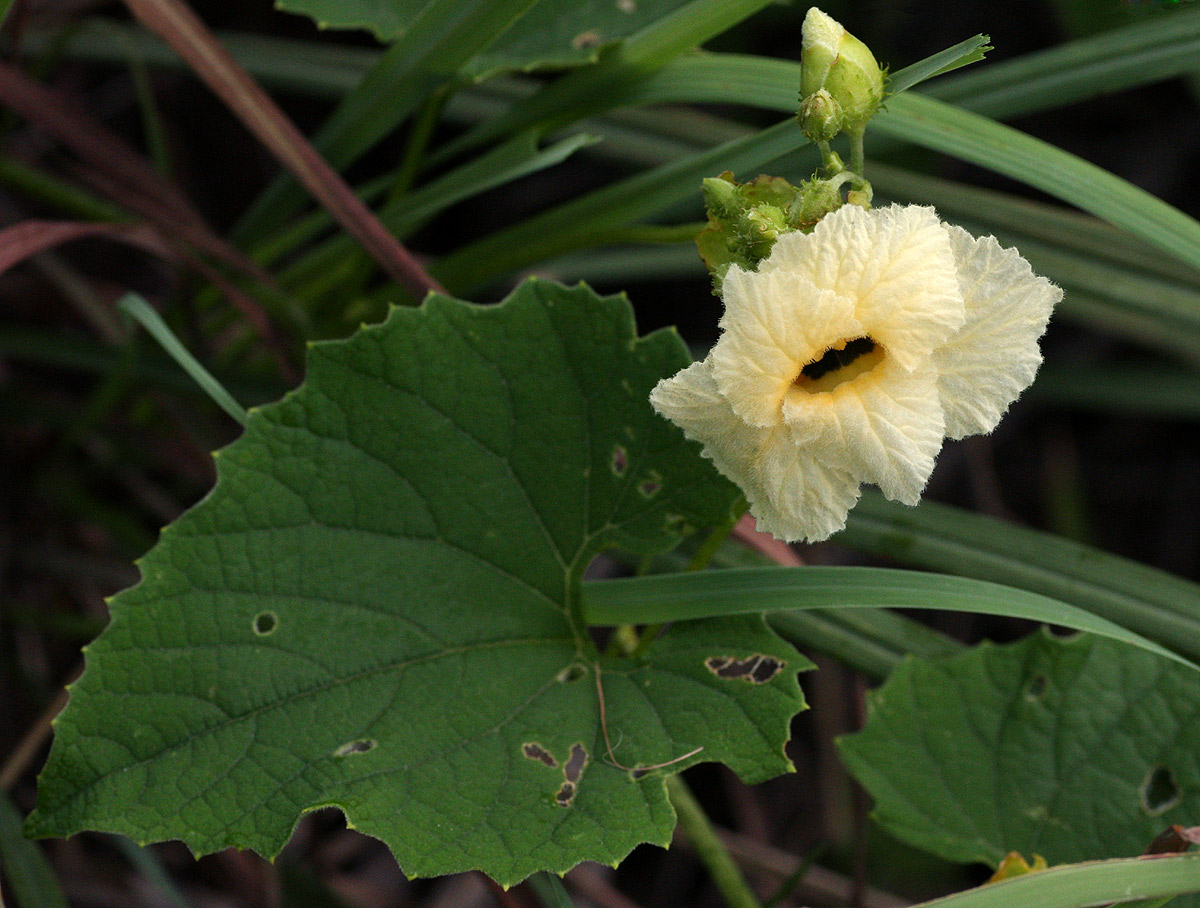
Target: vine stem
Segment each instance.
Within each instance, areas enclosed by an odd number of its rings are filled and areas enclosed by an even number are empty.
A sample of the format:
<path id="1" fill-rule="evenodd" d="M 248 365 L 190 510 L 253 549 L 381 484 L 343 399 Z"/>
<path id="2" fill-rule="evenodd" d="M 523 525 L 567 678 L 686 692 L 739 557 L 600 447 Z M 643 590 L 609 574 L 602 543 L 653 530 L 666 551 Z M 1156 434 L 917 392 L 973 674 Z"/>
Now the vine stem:
<path id="1" fill-rule="evenodd" d="M 672 775 L 665 780 L 670 801 L 676 812 L 680 826 L 696 851 L 730 908 L 762 908 L 761 904 L 717 834 L 709 819 L 687 785 L 679 775 Z"/>

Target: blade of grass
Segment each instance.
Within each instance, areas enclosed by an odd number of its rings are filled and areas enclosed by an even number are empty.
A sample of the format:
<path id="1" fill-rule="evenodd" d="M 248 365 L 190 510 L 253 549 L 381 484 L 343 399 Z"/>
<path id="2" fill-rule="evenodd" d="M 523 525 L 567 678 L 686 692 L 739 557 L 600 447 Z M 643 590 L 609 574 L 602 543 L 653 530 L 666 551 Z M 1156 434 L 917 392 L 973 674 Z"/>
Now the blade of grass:
<path id="1" fill-rule="evenodd" d="M 68 903 L 58 883 L 53 870 L 38 844 L 26 839 L 22 832 L 23 819 L 6 792 L 0 790 L 0 865 L 9 884 L 11 894 L 18 908 L 69 908 Z"/>
<path id="2" fill-rule="evenodd" d="M 528 885 L 546 908 L 574 908 L 574 905 L 560 878 L 548 873 L 538 873 L 528 879 Z"/>
<path id="3" fill-rule="evenodd" d="M 672 58 L 702 44 L 768 5 L 768 0 L 694 0 L 622 42 L 595 65 L 569 73 L 498 116 L 484 121 L 439 151 L 431 160 L 438 162 L 497 140 L 506 135 L 532 128 L 547 134 L 581 119 L 622 105 L 648 73 L 668 64 Z"/>
<path id="4" fill-rule="evenodd" d="M 242 121 L 363 246 L 389 275 L 417 299 L 440 287 L 402 245 L 396 241 L 260 87 L 242 70 L 196 15 L 180 0 L 126 0 L 126 5 L 141 22 L 169 43 Z"/>
<path id="5" fill-rule="evenodd" d="M 850 514 L 846 529 L 837 537 L 841 543 L 860 550 L 890 557 L 903 563 L 1017 587 L 1077 606 L 1171 647 L 1195 659 L 1200 659 L 1200 586 L 1177 576 L 1053 535 L 1016 526 L 927 500 L 916 509 L 889 502 L 876 492 L 865 494 Z"/>
<path id="6" fill-rule="evenodd" d="M 877 117 L 871 126 L 876 132 L 948 154 L 1011 177 L 1076 206 L 1126 230 L 1193 267 L 1200 268 L 1200 222 L 1107 171 L 1051 145 L 982 116 L 910 92 L 891 99 L 888 111 Z"/>
<path id="7" fill-rule="evenodd" d="M 344 169 L 399 125 L 430 96 L 455 80 L 458 70 L 520 18 L 537 0 L 431 0 L 396 42 L 382 54 L 363 80 L 343 98 L 335 111 L 316 134 L 312 143 L 334 169 Z M 241 244 L 258 244 L 279 225 L 287 222 L 302 206 L 303 196 L 292 181 L 278 180 L 267 189 L 247 212 L 233 234 Z"/>
<path id="8" fill-rule="evenodd" d="M 596 139 L 586 135 L 575 135 L 542 149 L 538 149 L 536 133 L 526 131 L 414 191 L 389 202 L 380 209 L 378 217 L 390 232 L 402 238 L 429 219 L 455 204 L 489 190 L 561 163 L 577 151 L 592 144 Z M 289 286 L 296 286 L 321 275 L 346 255 L 350 247 L 350 239 L 337 234 L 308 252 L 284 272 L 281 279 Z M 287 253 L 309 238 L 318 234 L 328 223 L 328 216 L 316 212 L 295 225 L 292 230 L 261 251 L 266 262 Z M 390 187 L 391 177 L 386 175 L 361 188 L 359 194 L 369 200 L 382 196 Z"/>
<path id="9" fill-rule="evenodd" d="M 129 293 L 118 302 L 118 308 L 142 325 L 191 378 L 208 394 L 211 399 L 242 426 L 247 425 L 248 413 L 191 354 L 183 345 L 153 308 L 140 295 Z"/>
<path id="10" fill-rule="evenodd" d="M 1035 905 L 1039 908 L 1088 908 L 1092 906 L 1129 903 L 1140 899 L 1165 897 L 1200 891 L 1200 852 L 1147 858 L 1129 858 L 1059 866 L 1015 877 L 924 903 L 913 908 L 1009 908 Z"/>
<path id="11" fill-rule="evenodd" d="M 787 120 L 748 138 L 726 143 L 702 154 L 637 175 L 595 191 L 464 247 L 438 263 L 434 269 L 457 293 L 468 293 L 507 273 L 551 257 L 601 241 L 615 229 L 661 212 L 670 205 L 693 199 L 699 204 L 698 186 L 703 178 L 727 169 L 743 175 L 803 146 L 806 142 L 794 120 Z"/>
<path id="12" fill-rule="evenodd" d="M 1200 420 L 1200 376 L 1194 372 L 1167 368 L 1161 365 L 1099 365 L 1093 366 L 1045 364 L 1041 369 L 1034 385 L 1027 393 L 1035 400 L 1053 405 L 1111 413 L 1115 412 L 1137 417 Z"/>
<path id="13" fill-rule="evenodd" d="M 636 577 L 584 583 L 584 609 L 590 623 L 599 625 L 648 624 L 746 613 L 815 608 L 840 609 L 873 606 L 949 610 L 1016 617 L 1094 633 L 1138 647 L 1200 671 L 1199 666 L 1180 655 L 1113 622 L 1065 602 L 1017 588 L 970 578 L 893 569 L 850 567 L 805 567 L 797 568 L 732 569 Z"/>
<path id="14" fill-rule="evenodd" d="M 1061 206 L 931 176 L 877 161 L 868 161 L 871 179 L 877 198 L 882 196 L 890 200 L 934 205 L 942 215 L 986 225 L 990 231 L 1002 231 L 1052 243 L 1062 251 L 1079 252 L 1099 260 L 1119 265 L 1125 269 L 1200 286 L 1200 273 L 1178 262 L 1155 247 L 1101 220 Z"/>
<path id="15" fill-rule="evenodd" d="M 1170 16 L 1151 19 L 948 78 L 928 88 L 928 94 L 948 103 L 959 104 L 995 118 L 1005 119 L 1064 106 L 1102 94 L 1152 83 L 1195 72 L 1200 51 L 1200 10 L 1177 9 Z"/>

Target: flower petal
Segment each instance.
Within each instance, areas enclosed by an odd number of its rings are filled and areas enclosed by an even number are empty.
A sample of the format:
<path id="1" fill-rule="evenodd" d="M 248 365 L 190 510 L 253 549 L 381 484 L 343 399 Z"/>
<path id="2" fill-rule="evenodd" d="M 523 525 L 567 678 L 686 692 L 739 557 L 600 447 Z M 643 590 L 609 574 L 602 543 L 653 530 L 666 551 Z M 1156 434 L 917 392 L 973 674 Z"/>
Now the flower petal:
<path id="1" fill-rule="evenodd" d="M 1033 272 L 1028 262 L 1012 249 L 1002 248 L 994 237 L 975 238 L 960 228 L 947 227 L 958 266 L 959 280 L 966 307 L 966 320 L 962 328 L 932 355 L 949 438 L 991 432 L 1010 405 L 1033 380 L 1041 361 L 1038 341 L 1045 330 L 1053 307 L 1062 299 L 1062 290 Z"/>
<path id="2" fill-rule="evenodd" d="M 894 205 L 869 211 L 847 204 L 823 218 L 809 235 L 797 232 L 782 235 L 759 267 L 759 273 L 791 272 L 807 275 L 815 285 L 854 302 L 853 314 L 873 339 L 887 347 L 895 361 L 910 371 L 920 368 L 932 351 L 957 331 L 964 321 L 964 307 L 956 275 L 956 264 L 945 225 L 941 223 L 931 207 Z"/>
<path id="3" fill-rule="evenodd" d="M 805 275 L 779 271 L 768 274 L 749 272 L 735 266 L 728 271 L 721 288 L 726 309 L 720 324 L 724 332 L 710 354 L 713 375 L 722 394 L 740 417 L 752 425 L 763 427 L 780 424 L 780 404 L 803 365 L 819 357 L 828 346 L 844 338 L 853 338 L 862 333 L 862 327 L 853 317 L 853 304 L 828 290 L 818 290 Z"/>
<path id="4" fill-rule="evenodd" d="M 704 445 L 703 452 L 721 473 L 743 489 L 760 529 L 786 541 L 823 539 L 845 526 L 846 515 L 859 496 L 859 482 L 843 470 L 819 463 L 796 446 L 788 429 L 783 426 L 767 429 L 750 426 L 738 417 L 721 394 L 712 375 L 711 358 L 696 363 L 672 377 L 659 382 L 649 397 L 655 410 L 681 427 L 688 438 Z"/>
<path id="5" fill-rule="evenodd" d="M 758 529 L 786 542 L 805 540 L 811 542 L 821 541 L 844 528 L 849 510 L 856 504 L 860 494 L 860 481 L 845 471 L 818 461 L 794 442 L 786 428 L 774 430 L 762 446 L 761 467 L 764 494 L 757 502 L 747 494 Z"/>
<path id="6" fill-rule="evenodd" d="M 943 440 L 944 424 L 937 392 L 936 376 L 929 369 L 909 373 L 892 360 L 886 359 L 875 368 L 826 392 L 811 393 L 799 388 L 788 393 L 783 405 L 783 415 L 795 441 L 819 461 L 849 472 L 860 481 L 877 484 L 887 497 L 914 506 L 930 476 Z"/>

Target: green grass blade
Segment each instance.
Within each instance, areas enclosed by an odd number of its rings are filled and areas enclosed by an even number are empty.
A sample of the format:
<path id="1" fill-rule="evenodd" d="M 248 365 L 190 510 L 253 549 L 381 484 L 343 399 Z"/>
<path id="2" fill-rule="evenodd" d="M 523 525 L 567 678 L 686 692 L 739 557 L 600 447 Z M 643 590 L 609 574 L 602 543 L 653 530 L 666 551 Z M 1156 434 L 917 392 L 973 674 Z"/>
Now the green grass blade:
<path id="1" fill-rule="evenodd" d="M 489 119 L 445 147 L 434 160 L 451 156 L 526 129 L 534 128 L 547 132 L 622 104 L 627 93 L 652 71 L 666 64 L 675 56 L 700 45 L 768 5 L 769 0 L 695 0 L 628 38 L 612 53 L 593 66 L 571 72 L 499 116 Z"/>
<path id="2" fill-rule="evenodd" d="M 928 94 L 946 102 L 958 104 L 1001 120 L 1042 110 L 1059 108 L 1094 96 L 1169 79 L 1195 71 L 1200 53 L 1200 10 L 1178 10 L 1168 17 L 1156 18 L 941 80 L 928 88 Z"/>
<path id="3" fill-rule="evenodd" d="M 849 515 L 847 527 L 838 537 L 839 542 L 861 550 L 887 556 L 908 564 L 1016 587 L 1070 604 L 1168 645 L 1194 659 L 1200 659 L 1200 586 L 1171 574 L 1050 534 L 1016 526 L 927 500 L 916 509 L 889 502 L 877 493 L 865 494 Z"/>
<path id="4" fill-rule="evenodd" d="M 402 36 L 382 56 L 358 86 L 349 93 L 313 139 L 314 145 L 338 171 L 349 165 L 400 124 L 438 87 L 454 79 L 458 69 L 516 21 L 537 0 L 431 0 Z M 305 193 L 290 179 L 279 178 L 252 206 L 235 232 L 235 239 L 243 244 L 259 241 L 275 226 L 287 222 L 304 203 Z"/>
<path id="5" fill-rule="evenodd" d="M 551 874 L 542 872 L 530 877 L 527 882 L 545 908 L 574 908 L 574 905 L 560 878 Z"/>
<path id="6" fill-rule="evenodd" d="M 1063 200 L 1128 231 L 1191 266 L 1200 269 L 1200 223 L 1157 198 L 1097 166 L 1042 141 L 981 116 L 914 93 L 907 93 L 891 99 L 888 110 L 872 122 L 873 131 L 941 152 L 1006 175 Z"/>
<path id="7" fill-rule="evenodd" d="M 23 836 L 22 829 L 23 819 L 6 792 L 0 791 L 0 865 L 8 882 L 10 895 L 14 903 L 13 908 L 68 908 L 68 903 L 59 886 L 53 870 L 39 846 Z"/>
<path id="8" fill-rule="evenodd" d="M 1117 365 L 1093 366 L 1045 364 L 1042 368 L 1033 387 L 1026 393 L 1038 401 L 1060 406 L 1140 417 L 1200 420 L 1200 376 L 1196 372 L 1170 368 L 1159 365 Z"/>
<path id="9" fill-rule="evenodd" d="M 898 73 L 889 77 L 886 88 L 889 96 L 905 91 L 925 81 L 971 64 L 982 61 L 987 53 L 993 49 L 989 43 L 990 37 L 986 35 L 976 35 L 904 69 Z"/>
<path id="10" fill-rule="evenodd" d="M 594 137 L 578 133 L 544 148 L 539 148 L 536 133 L 526 131 L 418 189 L 389 202 L 378 212 L 381 222 L 396 236 L 402 239 L 427 220 L 455 204 L 491 189 L 559 164 L 579 150 L 594 143 Z M 356 247 L 353 241 L 343 234 L 336 234 L 308 252 L 286 271 L 281 278 L 286 285 L 293 286 L 318 277 L 348 255 L 353 255 Z M 261 261 L 269 262 L 295 249 L 299 244 L 324 231 L 332 223 L 327 214 L 321 210 L 310 215 L 261 251 Z M 391 180 L 390 174 L 360 189 L 359 195 L 369 201 L 386 193 Z"/>
<path id="11" fill-rule="evenodd" d="M 703 178 L 727 169 L 743 175 L 795 150 L 805 142 L 796 122 L 790 119 L 747 138 L 730 142 L 694 157 L 645 172 L 593 192 L 464 247 L 436 264 L 433 269 L 436 276 L 455 293 L 469 293 L 509 272 L 606 239 L 614 230 L 658 213 L 677 202 L 699 201 L 698 187 Z"/>
<path id="12" fill-rule="evenodd" d="M 589 623 L 600 625 L 655 623 L 728 615 L 796 609 L 880 607 L 935 609 L 1017 617 L 1093 633 L 1139 647 L 1200 671 L 1199 665 L 1117 624 L 1075 606 L 1033 592 L 976 579 L 894 569 L 850 567 L 803 567 L 799 568 L 733 569 L 636 577 L 585 584 L 584 607 Z"/>
<path id="13" fill-rule="evenodd" d="M 881 197 L 894 201 L 934 205 L 942 215 L 966 223 L 985 224 L 989 231 L 1053 243 L 1060 251 L 1080 253 L 1100 261 L 1118 265 L 1127 271 L 1144 273 L 1200 287 L 1200 274 L 1156 248 L 1101 220 L 1061 206 L 935 177 L 872 160 L 868 164 L 877 199 Z"/>
<path id="14" fill-rule="evenodd" d="M 220 407 L 230 416 L 242 425 L 246 425 L 248 416 L 245 410 L 220 384 L 204 366 L 199 363 L 183 345 L 158 314 L 144 299 L 136 294 L 128 293 L 117 304 L 118 310 L 128 315 L 144 327 L 166 351 L 210 397 Z"/>
<path id="15" fill-rule="evenodd" d="M 1036 906 L 1040 908 L 1087 908 L 1100 905 L 1128 903 L 1142 899 L 1168 897 L 1200 891 L 1200 853 L 1157 856 L 1153 859 L 1130 858 L 1065 865 L 1016 877 L 921 904 L 914 908 L 1014 908 L 1018 906 Z"/>

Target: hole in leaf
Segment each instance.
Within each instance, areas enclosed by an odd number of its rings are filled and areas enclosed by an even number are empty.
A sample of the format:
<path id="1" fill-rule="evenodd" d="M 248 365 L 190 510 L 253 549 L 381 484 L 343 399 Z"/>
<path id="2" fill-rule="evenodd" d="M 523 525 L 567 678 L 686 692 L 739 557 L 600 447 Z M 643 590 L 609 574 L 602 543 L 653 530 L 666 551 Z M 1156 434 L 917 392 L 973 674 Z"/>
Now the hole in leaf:
<path id="1" fill-rule="evenodd" d="M 278 627 L 278 619 L 275 613 L 268 611 L 264 611 L 255 616 L 253 623 L 253 629 L 255 634 L 259 636 L 266 636 L 274 632 Z"/>
<path id="2" fill-rule="evenodd" d="M 377 746 L 377 742 L 372 739 L 358 739 L 346 743 L 337 748 L 333 753 L 334 757 L 341 758 L 353 755 L 363 754 L 372 750 Z"/>
<path id="3" fill-rule="evenodd" d="M 1170 769 L 1164 766 L 1157 766 L 1148 773 L 1139 790 L 1143 810 L 1150 815 L 1162 814 L 1178 804 L 1182 797 L 1182 792 Z"/>
<path id="4" fill-rule="evenodd" d="M 573 663 L 558 672 L 556 676 L 556 680 L 561 683 L 569 683 L 577 681 L 586 676 L 587 670 L 585 666 L 579 663 Z"/>
<path id="5" fill-rule="evenodd" d="M 652 471 L 650 477 L 644 480 L 638 484 L 638 491 L 644 498 L 649 499 L 653 498 L 662 489 L 661 476 L 656 471 Z"/>
<path id="6" fill-rule="evenodd" d="M 619 477 L 624 476 L 628 465 L 628 457 L 626 449 L 620 445 L 615 445 L 613 449 L 610 466 L 614 475 Z"/>
<path id="7" fill-rule="evenodd" d="M 721 678 L 734 679 L 740 678 L 754 684 L 761 684 L 770 680 L 783 669 L 785 662 L 769 656 L 758 654 L 742 659 L 729 656 L 711 657 L 705 660 L 706 667 L 714 674 Z"/>
<path id="8" fill-rule="evenodd" d="M 577 783 L 580 779 L 588 761 L 588 752 L 582 743 L 576 743 L 571 746 L 570 756 L 563 770 L 564 776 L 568 783 Z"/>
<path id="9" fill-rule="evenodd" d="M 565 781 L 555 795 L 555 800 L 558 805 L 562 807 L 568 807 L 573 800 L 576 794 L 576 786 L 573 782 Z"/>
<path id="10" fill-rule="evenodd" d="M 558 764 L 556 760 L 549 751 L 537 742 L 529 742 L 522 745 L 522 753 L 528 758 L 542 763 L 551 768 L 556 768 Z"/>
<path id="11" fill-rule="evenodd" d="M 1026 697 L 1030 700 L 1039 700 L 1044 694 L 1047 684 L 1047 677 L 1043 674 L 1038 674 L 1032 678 L 1026 690 Z"/>

